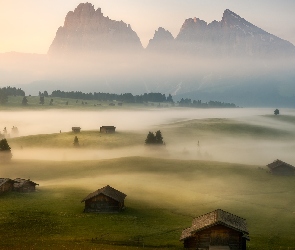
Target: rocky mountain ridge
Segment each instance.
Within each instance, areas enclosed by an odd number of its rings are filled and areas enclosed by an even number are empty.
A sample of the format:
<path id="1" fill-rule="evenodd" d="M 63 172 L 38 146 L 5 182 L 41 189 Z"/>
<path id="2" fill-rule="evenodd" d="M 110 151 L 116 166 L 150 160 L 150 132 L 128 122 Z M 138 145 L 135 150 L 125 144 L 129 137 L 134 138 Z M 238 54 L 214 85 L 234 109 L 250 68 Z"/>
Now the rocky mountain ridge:
<path id="1" fill-rule="evenodd" d="M 289 42 L 273 35 L 257 27 L 233 12 L 227 9 L 225 10 L 221 21 L 214 21 L 208 24 L 204 21 L 197 18 L 192 18 L 186 19 L 177 36 L 172 42 L 170 39 L 170 46 L 175 51 L 188 54 L 211 55 L 236 56 L 257 56 L 262 57 L 275 55 L 276 56 L 284 56 L 292 54 L 295 55 L 295 46 Z M 161 51 L 163 49 L 160 45 L 157 47 L 153 45 L 153 49 Z M 163 35 L 162 39 L 162 43 L 165 38 Z M 152 39 L 150 43 L 154 42 Z"/>
<path id="2" fill-rule="evenodd" d="M 116 21 L 112 20 L 108 17 L 105 17 L 99 7 L 96 11 L 91 3 L 81 3 L 75 10 L 68 13 L 65 19 L 64 26 L 59 27 L 55 37 L 49 49 L 48 54 L 51 55 L 61 55 L 70 53 L 83 52 L 87 51 L 92 52 L 94 51 L 99 52 L 111 50 L 116 51 L 141 50 L 142 46 L 139 38 L 136 33 L 132 29 L 130 25 L 125 23 L 122 21 Z"/>
<path id="3" fill-rule="evenodd" d="M 192 55 L 211 56 L 238 56 L 261 57 L 295 55 L 295 46 L 289 42 L 267 32 L 257 27 L 235 13 L 227 9 L 225 10 L 221 21 L 214 21 L 208 24 L 204 21 L 197 18 L 190 18 L 186 19 L 175 39 L 170 32 L 161 27 L 156 30 L 154 36 L 150 41 L 146 49 L 147 51 L 177 53 Z M 63 26 L 59 27 L 55 37 L 49 49 L 48 55 L 61 55 L 74 53 L 119 51 L 128 53 L 133 52 L 143 51 L 144 49 L 136 32 L 132 30 L 131 26 L 121 21 L 115 21 L 103 15 L 99 7 L 96 11 L 92 4 L 88 3 L 82 3 L 73 11 L 68 12 Z"/>

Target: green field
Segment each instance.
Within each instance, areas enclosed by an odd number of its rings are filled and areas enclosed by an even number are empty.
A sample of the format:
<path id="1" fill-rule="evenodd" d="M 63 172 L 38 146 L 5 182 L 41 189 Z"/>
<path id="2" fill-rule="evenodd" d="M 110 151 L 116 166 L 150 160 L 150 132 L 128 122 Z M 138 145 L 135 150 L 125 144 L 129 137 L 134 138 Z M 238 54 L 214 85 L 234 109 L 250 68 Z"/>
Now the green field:
<path id="1" fill-rule="evenodd" d="M 101 133 L 98 131 L 83 131 L 79 133 L 68 132 L 64 133 L 48 134 L 40 135 L 36 135 L 26 136 L 9 139 L 11 146 L 17 148 L 21 147 L 28 148 L 73 148 L 74 137 L 78 136 L 80 148 L 85 149 L 93 148 L 102 149 L 109 149 L 121 147 L 140 145 L 144 139 L 144 135 L 128 132 L 118 132 L 114 134 L 109 134 Z"/>
<path id="2" fill-rule="evenodd" d="M 45 97 L 43 106 L 40 103 L 40 96 L 27 96 L 28 104 L 25 106 L 22 105 L 22 101 L 23 97 L 21 96 L 8 96 L 8 102 L 4 105 L 0 105 L 0 110 L 13 110 L 17 109 L 24 110 L 38 110 L 67 109 L 71 110 L 75 109 L 84 110 L 101 110 L 118 109 L 120 110 L 144 108 L 152 107 L 156 107 L 160 104 L 151 102 L 143 104 L 144 103 L 125 103 L 124 102 L 122 106 L 118 106 L 118 103 L 122 103 L 115 100 L 111 101 L 103 101 L 91 100 L 77 99 L 54 97 Z M 171 103 L 161 103 L 159 107 L 171 107 Z M 53 104 L 49 105 L 52 98 L 53 100 Z M 111 103 L 115 104 L 115 106 L 110 106 Z"/>
<path id="3" fill-rule="evenodd" d="M 183 249 L 179 238 L 182 230 L 190 226 L 193 218 L 219 208 L 247 219 L 251 241 L 247 243 L 248 249 L 258 250 L 273 249 L 290 250 L 295 244 L 295 177 L 283 177 L 270 175 L 264 165 L 280 156 L 292 156 L 295 148 L 294 142 L 295 132 L 292 128 L 295 124 L 294 116 L 262 116 L 248 122 L 226 118 L 178 120 L 154 126 L 147 130 L 129 131 L 119 131 L 114 134 L 102 134 L 97 131 L 86 131 L 76 134 L 69 132 L 26 136 L 7 139 L 14 155 L 10 163 L 0 163 L 0 177 L 17 178 L 28 178 L 40 184 L 35 193 L 24 194 L 12 193 L 0 194 L 0 249 L 136 249 L 140 248 L 157 249 Z M 90 193 L 106 185 L 109 185 L 127 194 L 125 211 L 118 214 L 83 214 L 84 204 L 80 201 Z M 68 159 L 64 161 L 57 160 L 53 155 L 68 150 L 76 155 L 94 151 L 108 153 L 110 157 L 94 160 L 90 157 L 82 161 Z M 143 142 L 149 130 L 153 131 L 162 130 L 166 145 L 163 149 L 147 150 Z M 73 149 L 73 140 L 75 135 L 79 137 L 80 148 Z M 48 160 L 33 160 L 37 154 L 47 154 Z M 249 158 L 264 164 L 247 164 Z M 28 157 L 24 159 L 18 157 L 20 152 Z M 138 156 L 135 149 L 145 152 Z M 196 146 L 199 139 L 202 146 Z"/>
<path id="4" fill-rule="evenodd" d="M 22 177 L 29 178 L 40 184 L 36 193 L 24 194 L 12 193 L 1 195 L 0 222 L 1 249 L 25 248 L 38 249 L 132 249 L 143 245 L 147 248 L 168 249 L 181 249 L 181 244 L 178 240 L 182 229 L 190 226 L 193 217 L 220 208 L 243 217 L 247 219 L 251 240 L 248 245 L 250 249 L 284 249 L 294 246 L 295 238 L 294 232 L 295 228 L 295 200 L 294 196 L 295 182 L 294 177 L 278 177 L 269 174 L 258 166 L 213 162 L 169 160 L 152 158 L 130 157 L 109 160 L 74 162 L 17 161 L 1 166 L 1 175 L 9 177 Z M 80 201 L 90 192 L 108 184 L 126 193 L 126 210 L 119 214 L 83 214 L 83 205 Z"/>

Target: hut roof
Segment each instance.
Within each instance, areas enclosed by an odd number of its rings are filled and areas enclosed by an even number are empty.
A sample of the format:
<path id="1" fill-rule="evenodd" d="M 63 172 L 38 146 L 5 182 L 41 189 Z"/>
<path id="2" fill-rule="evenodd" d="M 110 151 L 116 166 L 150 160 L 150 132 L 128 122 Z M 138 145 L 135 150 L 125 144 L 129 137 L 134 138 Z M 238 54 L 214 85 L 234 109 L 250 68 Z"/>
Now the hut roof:
<path id="1" fill-rule="evenodd" d="M 278 159 L 273 162 L 267 165 L 270 169 L 275 169 L 275 168 L 283 166 L 291 168 L 295 170 L 295 167 Z"/>
<path id="2" fill-rule="evenodd" d="M 245 234 L 249 234 L 247 227 L 246 220 L 233 214 L 227 212 L 220 209 L 218 209 L 214 211 L 198 217 L 193 220 L 192 225 L 192 226 L 188 228 L 183 230 L 180 240 L 183 240 L 187 238 L 191 237 L 194 232 L 197 232 L 216 225 L 223 225 Z"/>
<path id="3" fill-rule="evenodd" d="M 21 188 L 24 184 L 29 183 L 33 185 L 40 185 L 36 183 L 30 180 L 31 179 L 26 180 L 26 179 L 17 178 L 15 179 L 14 180 L 14 187 L 17 188 Z"/>
<path id="4" fill-rule="evenodd" d="M 14 183 L 14 181 L 8 178 L 0 178 L 0 187 L 5 184 L 5 183 L 10 182 Z"/>
<path id="5" fill-rule="evenodd" d="M 92 198 L 100 194 L 103 194 L 119 202 L 123 202 L 125 198 L 127 195 L 113 188 L 108 185 L 104 187 L 95 191 L 96 192 L 91 193 L 85 198 L 80 202 L 83 202 Z"/>
<path id="6" fill-rule="evenodd" d="M 113 128 L 117 128 L 114 126 L 101 126 L 101 128 L 106 128 L 108 129 Z"/>

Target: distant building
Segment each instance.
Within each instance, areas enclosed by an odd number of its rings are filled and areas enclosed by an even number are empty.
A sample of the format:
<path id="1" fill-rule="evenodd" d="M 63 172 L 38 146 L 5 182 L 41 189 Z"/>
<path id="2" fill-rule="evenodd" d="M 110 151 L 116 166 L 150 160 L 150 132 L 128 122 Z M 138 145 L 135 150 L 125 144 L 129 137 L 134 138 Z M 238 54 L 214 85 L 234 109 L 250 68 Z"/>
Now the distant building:
<path id="1" fill-rule="evenodd" d="M 184 247 L 189 249 L 206 250 L 246 250 L 246 241 L 249 240 L 249 234 L 246 223 L 246 220 L 233 214 L 227 212 L 220 209 L 214 211 L 198 217 L 193 220 L 192 226 L 186 229 L 182 232 L 180 240 L 184 242 Z"/>
<path id="2" fill-rule="evenodd" d="M 290 175 L 294 175 L 295 173 L 295 167 L 282 161 L 277 159 L 273 162 L 267 165 L 270 170 L 271 173 L 277 175 L 283 175 L 287 176 Z"/>
<path id="3" fill-rule="evenodd" d="M 115 106 L 115 104 L 114 103 L 110 103 L 109 106 Z"/>
<path id="4" fill-rule="evenodd" d="M 115 133 L 115 131 L 116 127 L 112 126 L 104 126 L 100 127 L 100 132 L 103 133 Z"/>
<path id="5" fill-rule="evenodd" d="M 0 178 L 0 193 L 9 192 L 7 191 L 12 191 L 13 189 L 13 187 L 14 181 L 8 178 Z"/>
<path id="6" fill-rule="evenodd" d="M 81 128 L 79 127 L 72 127 L 72 131 L 75 133 L 80 133 Z"/>
<path id="7" fill-rule="evenodd" d="M 120 212 L 124 207 L 124 200 L 127 195 L 107 185 L 107 186 L 104 187 L 90 194 L 80 202 L 85 202 L 85 207 L 84 212 L 92 212 L 105 213 Z"/>
<path id="8" fill-rule="evenodd" d="M 19 192 L 34 192 L 36 189 L 36 185 L 40 185 L 34 182 L 29 179 L 28 180 L 19 178 L 16 179 L 14 179 L 13 190 Z"/>

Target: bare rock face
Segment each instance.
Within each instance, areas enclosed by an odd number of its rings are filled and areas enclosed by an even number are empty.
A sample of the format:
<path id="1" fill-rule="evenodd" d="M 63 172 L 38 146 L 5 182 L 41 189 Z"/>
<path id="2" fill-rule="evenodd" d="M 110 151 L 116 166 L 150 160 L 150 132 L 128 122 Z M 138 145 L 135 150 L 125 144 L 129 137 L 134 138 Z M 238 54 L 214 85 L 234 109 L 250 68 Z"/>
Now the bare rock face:
<path id="1" fill-rule="evenodd" d="M 177 50 L 183 53 L 207 55 L 241 56 L 281 56 L 295 54 L 295 47 L 289 42 L 272 35 L 250 23 L 233 12 L 229 10 L 225 10 L 221 21 L 214 21 L 208 24 L 204 21 L 197 18 L 186 19 L 176 39 L 177 45 Z"/>
<path id="2" fill-rule="evenodd" d="M 147 47 L 147 50 L 151 51 L 160 52 L 167 51 L 171 50 L 173 46 L 174 38 L 172 34 L 167 30 L 161 27 L 159 27 L 155 32 L 153 39 L 150 39 L 149 43 Z"/>
<path id="3" fill-rule="evenodd" d="M 51 55 L 65 55 L 75 53 L 79 53 L 90 52 L 88 53 L 107 51 L 135 51 L 142 50 L 142 46 L 139 38 L 136 33 L 132 29 L 130 25 L 128 25 L 122 21 L 114 21 L 103 15 L 99 7 L 96 11 L 91 3 L 82 3 L 73 11 L 68 12 L 63 26 L 58 29 L 55 37 L 49 49 L 48 54 Z"/>

